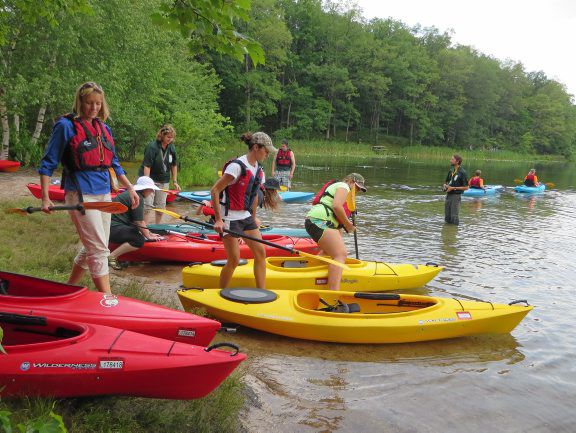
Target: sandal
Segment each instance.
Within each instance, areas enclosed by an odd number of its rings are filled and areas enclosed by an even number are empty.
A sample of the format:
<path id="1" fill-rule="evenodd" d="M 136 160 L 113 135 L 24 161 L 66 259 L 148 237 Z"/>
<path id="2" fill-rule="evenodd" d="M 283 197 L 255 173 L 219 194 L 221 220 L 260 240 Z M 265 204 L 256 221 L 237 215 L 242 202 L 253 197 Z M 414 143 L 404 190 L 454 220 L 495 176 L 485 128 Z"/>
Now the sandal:
<path id="1" fill-rule="evenodd" d="M 115 270 L 120 270 L 124 269 L 122 267 L 115 257 L 109 256 L 108 259 L 108 263 L 109 267 L 111 267 Z"/>

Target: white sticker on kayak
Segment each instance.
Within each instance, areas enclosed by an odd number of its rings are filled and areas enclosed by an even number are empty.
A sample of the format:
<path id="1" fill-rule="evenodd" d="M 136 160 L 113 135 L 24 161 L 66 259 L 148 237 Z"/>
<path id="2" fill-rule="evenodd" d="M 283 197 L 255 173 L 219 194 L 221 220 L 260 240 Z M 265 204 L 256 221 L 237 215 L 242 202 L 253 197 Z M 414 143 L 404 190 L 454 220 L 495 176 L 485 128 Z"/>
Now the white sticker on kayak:
<path id="1" fill-rule="evenodd" d="M 195 337 L 195 330 L 191 329 L 179 329 L 177 334 L 181 337 Z"/>
<path id="2" fill-rule="evenodd" d="M 116 307 L 119 303 L 119 301 L 116 295 L 108 294 L 103 294 L 100 303 L 101 306 L 109 308 L 110 307 Z"/>
<path id="3" fill-rule="evenodd" d="M 326 285 L 328 282 L 327 278 L 316 278 L 315 283 L 315 285 Z"/>
<path id="4" fill-rule="evenodd" d="M 461 311 L 456 312 L 456 313 L 459 320 L 470 320 L 472 319 L 471 312 Z"/>
<path id="5" fill-rule="evenodd" d="M 123 369 L 124 361 L 120 360 L 101 360 L 99 364 L 99 368 L 102 369 Z"/>

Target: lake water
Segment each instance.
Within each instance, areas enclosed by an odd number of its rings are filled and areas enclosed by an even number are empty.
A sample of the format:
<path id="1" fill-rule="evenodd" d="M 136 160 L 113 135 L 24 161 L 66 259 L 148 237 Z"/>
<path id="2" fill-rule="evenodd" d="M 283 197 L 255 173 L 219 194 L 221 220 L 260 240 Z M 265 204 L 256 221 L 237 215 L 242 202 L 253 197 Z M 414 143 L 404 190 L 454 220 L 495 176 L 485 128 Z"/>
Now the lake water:
<path id="1" fill-rule="evenodd" d="M 569 164 L 535 165 L 541 181 L 556 183 L 555 189 L 530 197 L 513 193 L 514 179 L 521 179 L 531 167 L 528 163 L 463 162 L 468 174 L 480 168 L 487 184 L 502 184 L 508 188 L 495 198 L 463 199 L 459 226 L 445 226 L 443 221 L 444 197 L 440 187 L 450 166 L 439 162 L 413 162 L 402 159 L 300 159 L 293 190 L 316 191 L 324 181 L 357 171 L 365 176 L 369 194 L 358 196 L 358 248 L 362 259 L 415 264 L 433 261 L 446 269 L 429 284 L 410 293 L 507 303 L 524 298 L 535 308 L 510 335 L 458 339 L 424 343 L 396 345 L 343 345 L 294 340 L 240 328 L 238 333 L 218 338 L 238 343 L 249 356 L 245 379 L 254 391 L 254 406 L 245 418 L 249 432 L 550 432 L 573 432 L 576 421 L 576 372 L 575 291 L 576 220 L 575 215 L 574 166 Z M 276 214 L 263 213 L 263 221 L 276 226 L 301 226 L 309 205 L 285 204 Z M 346 238 L 352 256 L 353 237 Z"/>

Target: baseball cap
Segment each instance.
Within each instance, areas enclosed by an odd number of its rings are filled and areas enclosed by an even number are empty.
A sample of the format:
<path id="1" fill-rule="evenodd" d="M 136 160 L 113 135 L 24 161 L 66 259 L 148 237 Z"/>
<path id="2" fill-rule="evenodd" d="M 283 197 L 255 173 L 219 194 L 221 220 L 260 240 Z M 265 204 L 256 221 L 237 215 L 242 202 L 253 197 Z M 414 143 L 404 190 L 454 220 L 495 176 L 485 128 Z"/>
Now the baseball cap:
<path id="1" fill-rule="evenodd" d="M 266 189 L 279 190 L 280 188 L 280 183 L 278 179 L 274 178 L 267 178 L 264 184 L 264 188 Z"/>
<path id="2" fill-rule="evenodd" d="M 351 173 L 346 176 L 345 179 L 349 180 L 353 180 L 356 185 L 361 190 L 366 193 L 367 189 L 364 184 L 365 180 L 363 176 L 357 173 Z"/>
<path id="3" fill-rule="evenodd" d="M 148 189 L 159 190 L 159 188 L 155 185 L 153 180 L 150 177 L 146 176 L 143 176 L 139 177 L 134 185 L 134 190 L 137 191 Z"/>
<path id="4" fill-rule="evenodd" d="M 257 145 L 266 147 L 269 152 L 274 154 L 278 152 L 278 151 L 279 150 L 274 147 L 271 139 L 266 133 L 262 132 L 257 132 L 252 135 L 252 142 Z"/>

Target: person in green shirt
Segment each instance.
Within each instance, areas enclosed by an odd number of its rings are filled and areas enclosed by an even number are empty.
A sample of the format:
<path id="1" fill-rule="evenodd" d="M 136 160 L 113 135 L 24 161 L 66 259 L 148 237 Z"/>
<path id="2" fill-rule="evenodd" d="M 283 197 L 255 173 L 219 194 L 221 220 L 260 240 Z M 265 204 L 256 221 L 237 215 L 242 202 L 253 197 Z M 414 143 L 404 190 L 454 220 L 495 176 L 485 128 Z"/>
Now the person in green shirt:
<path id="1" fill-rule="evenodd" d="M 129 191 L 124 191 L 116 196 L 113 201 L 127 205 L 128 209 L 126 212 L 119 214 L 113 214 L 111 218 L 109 242 L 120 245 L 108 256 L 108 265 L 117 271 L 123 269 L 118 261 L 118 257 L 129 252 L 137 250 L 143 246 L 146 240 L 154 241 L 163 239 L 161 236 L 150 232 L 147 227 L 144 217 L 144 200 L 158 190 L 158 188 L 150 177 L 141 176 L 134 185 L 134 189 L 140 197 L 139 204 L 135 209 L 130 208 L 130 195 Z"/>
<path id="2" fill-rule="evenodd" d="M 357 229 L 349 219 L 350 213 L 347 204 L 348 195 L 355 197 L 355 192 L 359 190 L 366 193 L 365 181 L 363 176 L 357 173 L 350 173 L 342 181 L 325 184 L 313 201 L 314 205 L 305 217 L 305 229 L 314 241 L 316 241 L 323 252 L 339 262 L 344 263 L 348 254 L 341 232 L 342 227 L 348 233 L 352 233 Z M 334 265 L 328 265 L 328 288 L 332 290 L 339 290 L 342 273 L 342 268 Z M 355 191 L 350 191 L 354 187 Z"/>
<path id="3" fill-rule="evenodd" d="M 175 190 L 182 191 L 177 181 L 178 174 L 177 157 L 176 149 L 174 143 L 176 135 L 175 129 L 169 124 L 163 126 L 158 132 L 155 140 L 149 143 L 145 151 L 143 160 L 138 173 L 139 176 L 147 176 L 152 178 L 159 190 L 154 191 L 146 200 L 145 205 L 145 217 L 149 220 L 153 208 L 166 208 L 166 203 L 167 193 L 161 190 L 169 189 L 170 179 L 172 179 Z M 163 214 L 159 212 L 155 212 L 155 221 L 158 225 L 161 222 Z"/>

